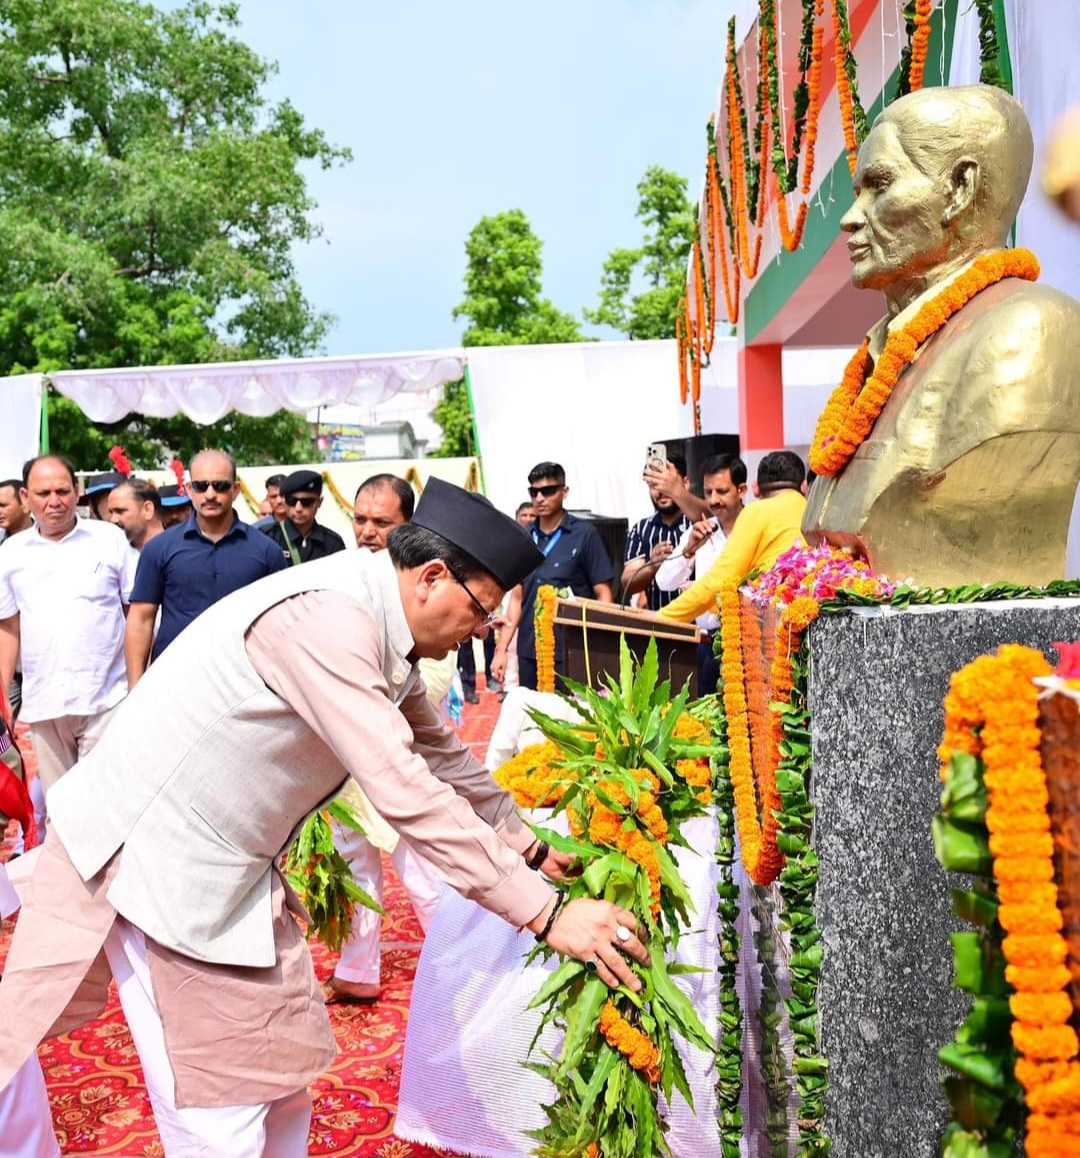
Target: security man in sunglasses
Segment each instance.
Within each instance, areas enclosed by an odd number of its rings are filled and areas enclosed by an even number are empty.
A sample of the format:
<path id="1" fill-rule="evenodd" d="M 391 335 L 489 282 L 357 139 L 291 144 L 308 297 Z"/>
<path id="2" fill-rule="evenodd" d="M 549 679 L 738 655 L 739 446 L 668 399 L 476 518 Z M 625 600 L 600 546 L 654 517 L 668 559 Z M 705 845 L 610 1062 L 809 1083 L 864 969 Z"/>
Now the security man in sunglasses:
<path id="1" fill-rule="evenodd" d="M 287 476 L 280 486 L 280 491 L 285 501 L 286 519 L 262 530 L 264 534 L 281 549 L 287 562 L 292 565 L 308 562 L 344 550 L 346 545 L 340 535 L 316 522 L 316 515 L 322 503 L 323 478 L 318 472 L 310 470 L 298 470 Z"/>
<path id="2" fill-rule="evenodd" d="M 287 566 L 287 559 L 262 534 L 240 521 L 232 508 L 239 491 L 234 458 L 225 451 L 204 450 L 191 459 L 188 490 L 196 516 L 152 538 L 140 555 L 125 629 L 125 654 L 129 691 L 140 680 L 151 659 L 156 659 L 191 621 L 224 596 Z M 161 615 L 155 638 L 155 624 L 160 607 Z"/>

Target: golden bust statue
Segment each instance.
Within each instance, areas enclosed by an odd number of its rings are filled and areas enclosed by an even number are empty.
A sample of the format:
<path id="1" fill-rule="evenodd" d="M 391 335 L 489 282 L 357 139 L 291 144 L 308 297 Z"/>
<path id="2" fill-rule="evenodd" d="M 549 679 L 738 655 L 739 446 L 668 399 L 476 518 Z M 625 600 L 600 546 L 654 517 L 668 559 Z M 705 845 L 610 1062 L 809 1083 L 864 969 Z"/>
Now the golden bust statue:
<path id="1" fill-rule="evenodd" d="M 933 586 L 1004 580 L 1038 585 L 1063 576 L 1071 509 L 1080 475 L 1080 304 L 1063 293 L 1015 276 L 1006 276 L 982 289 L 919 344 L 864 440 L 836 474 L 814 481 L 803 526 L 807 540 L 855 547 L 882 574 Z M 1031 173 L 1033 149 L 1030 129 L 1020 104 L 998 88 L 975 86 L 925 89 L 899 99 L 881 113 L 858 153 L 854 204 L 843 219 L 856 287 L 882 291 L 888 312 L 868 335 L 865 380 L 869 382 L 888 337 L 914 325 L 921 307 L 953 299 L 990 257 L 1005 247 Z"/>

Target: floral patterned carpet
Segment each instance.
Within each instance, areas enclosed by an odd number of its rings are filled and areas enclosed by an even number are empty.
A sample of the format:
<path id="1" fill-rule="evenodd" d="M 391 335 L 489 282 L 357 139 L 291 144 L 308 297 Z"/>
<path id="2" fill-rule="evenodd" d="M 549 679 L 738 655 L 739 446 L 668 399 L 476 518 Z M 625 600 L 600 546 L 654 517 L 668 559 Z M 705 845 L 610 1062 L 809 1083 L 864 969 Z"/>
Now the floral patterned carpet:
<path id="1" fill-rule="evenodd" d="M 422 935 L 411 906 L 387 859 L 384 864 L 386 914 L 381 932 L 383 998 L 374 1006 L 332 1006 L 329 1013 L 340 1051 L 334 1066 L 312 1087 L 314 1110 L 309 1146 L 310 1155 L 367 1158 L 427 1158 L 447 1152 L 396 1139 L 393 1132 L 409 1005 Z M 38 1052 L 48 1085 L 55 1126 L 64 1155 L 158 1156 L 163 1154 L 130 1035 L 122 1013 L 113 994 L 103 1017 L 73 1033 L 44 1042 Z M 466 705 L 460 735 L 482 757 L 498 713 L 498 697 L 481 693 L 479 705 Z M 320 980 L 332 973 L 333 959 L 317 942 L 311 947 Z M 0 964 L 5 956 L 12 927 L 7 923 L 0 941 Z M 23 734 L 19 746 L 33 759 Z"/>

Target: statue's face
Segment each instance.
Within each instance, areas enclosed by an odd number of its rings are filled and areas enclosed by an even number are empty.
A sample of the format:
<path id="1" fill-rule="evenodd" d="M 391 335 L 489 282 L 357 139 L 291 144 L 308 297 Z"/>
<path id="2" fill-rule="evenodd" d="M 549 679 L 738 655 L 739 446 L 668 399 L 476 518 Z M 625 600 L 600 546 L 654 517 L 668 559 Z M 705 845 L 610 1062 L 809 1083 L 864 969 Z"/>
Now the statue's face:
<path id="1" fill-rule="evenodd" d="M 856 202 L 841 220 L 841 229 L 849 234 L 847 243 L 852 263 L 852 282 L 857 287 L 887 291 L 917 282 L 948 257 L 950 239 L 943 224 L 950 191 L 946 177 L 929 178 L 909 159 L 894 125 L 888 123 L 874 127 L 860 149 L 854 180 Z"/>

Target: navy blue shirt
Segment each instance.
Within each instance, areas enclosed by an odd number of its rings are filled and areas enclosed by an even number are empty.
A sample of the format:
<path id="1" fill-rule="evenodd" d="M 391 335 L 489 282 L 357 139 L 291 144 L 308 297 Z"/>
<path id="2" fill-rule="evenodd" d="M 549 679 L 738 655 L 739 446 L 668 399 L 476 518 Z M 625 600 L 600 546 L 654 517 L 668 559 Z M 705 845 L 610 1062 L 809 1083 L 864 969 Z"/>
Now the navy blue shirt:
<path id="1" fill-rule="evenodd" d="M 199 528 L 196 518 L 154 536 L 141 551 L 130 602 L 157 604 L 161 609 L 160 623 L 152 651 L 155 660 L 186 626 L 204 610 L 228 594 L 287 566 L 287 560 L 266 535 L 251 528 L 237 519 L 225 536 L 216 542 L 209 540 Z"/>
<path id="2" fill-rule="evenodd" d="M 534 542 L 547 557 L 524 582 L 522 613 L 518 631 L 517 651 L 520 657 L 535 659 L 534 604 L 538 586 L 545 585 L 570 589 L 575 595 L 592 598 L 596 585 L 614 583 L 615 570 L 597 530 L 586 521 L 564 512 L 563 522 L 549 535 L 544 534 L 535 522 L 530 530 Z M 560 659 L 563 652 L 560 632 L 556 632 L 556 658 Z"/>

